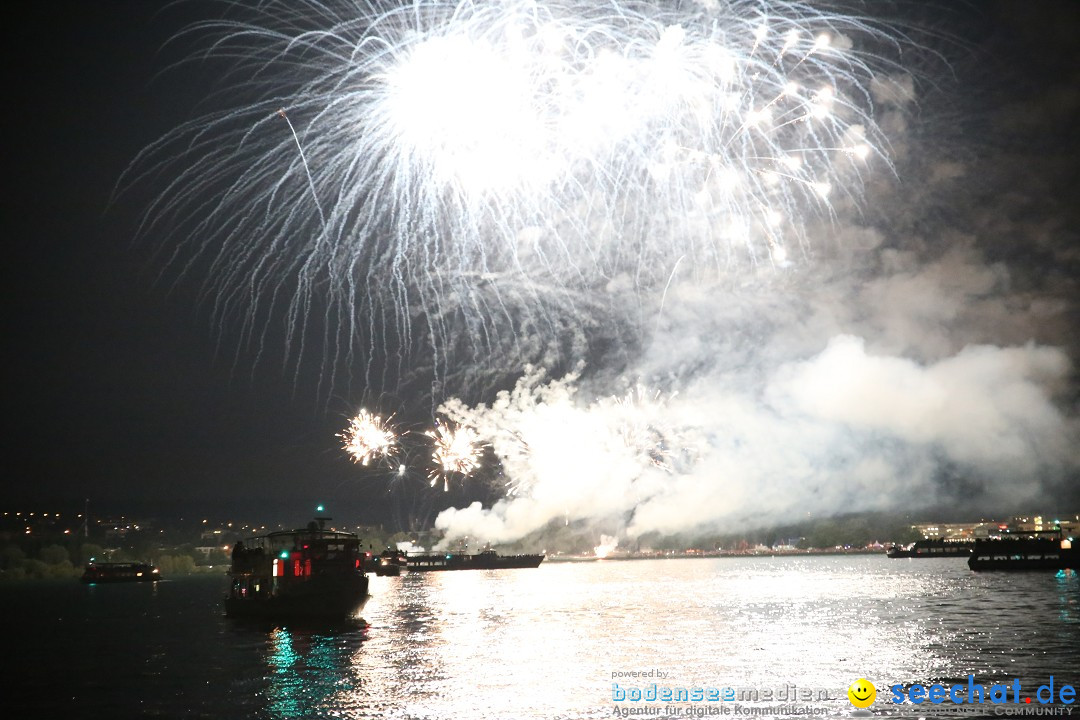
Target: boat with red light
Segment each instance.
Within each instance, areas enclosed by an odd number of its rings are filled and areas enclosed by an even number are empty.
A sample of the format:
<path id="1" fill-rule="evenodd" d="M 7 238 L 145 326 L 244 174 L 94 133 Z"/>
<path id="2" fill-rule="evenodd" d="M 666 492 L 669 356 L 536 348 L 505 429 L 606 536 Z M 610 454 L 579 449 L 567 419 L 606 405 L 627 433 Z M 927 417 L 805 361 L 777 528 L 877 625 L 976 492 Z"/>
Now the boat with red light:
<path id="1" fill-rule="evenodd" d="M 329 517 L 318 517 L 305 528 L 289 531 L 279 531 L 237 542 L 233 549 L 229 592 L 224 602 L 227 616 L 267 619 L 343 620 L 355 617 L 368 598 L 369 579 L 364 568 L 365 556 L 357 535 L 327 527 Z"/>

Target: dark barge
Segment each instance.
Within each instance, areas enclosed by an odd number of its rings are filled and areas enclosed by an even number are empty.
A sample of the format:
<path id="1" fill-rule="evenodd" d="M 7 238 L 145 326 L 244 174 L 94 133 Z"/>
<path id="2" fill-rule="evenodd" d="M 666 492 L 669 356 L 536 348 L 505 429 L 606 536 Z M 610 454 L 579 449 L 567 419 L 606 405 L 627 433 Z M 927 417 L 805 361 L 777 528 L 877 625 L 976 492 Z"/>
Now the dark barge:
<path id="1" fill-rule="evenodd" d="M 894 545 L 887 550 L 887 556 L 891 558 L 919 558 L 964 557 L 969 556 L 975 541 L 962 540 L 928 539 L 915 542 L 906 546 L 900 546 Z"/>
<path id="2" fill-rule="evenodd" d="M 431 571 L 454 570 L 537 568 L 546 557 L 541 554 L 531 554 L 504 556 L 498 554 L 493 550 L 485 550 L 475 554 L 445 553 L 419 554 L 411 554 L 407 556 L 409 571 Z"/>
<path id="3" fill-rule="evenodd" d="M 237 543 L 233 549 L 230 590 L 224 602 L 227 616 L 269 619 L 323 620 L 343 620 L 355 616 L 367 599 L 369 579 L 364 568 L 365 553 L 361 549 L 358 535 L 325 528 L 330 518 L 320 517 L 303 529 L 274 532 Z"/>
<path id="4" fill-rule="evenodd" d="M 968 560 L 969 568 L 973 570 L 1056 570 L 1067 569 L 1080 570 L 1080 554 L 1073 545 L 1073 539 L 1062 537 L 1059 532 L 1058 537 L 1044 537 L 998 538 L 983 540 L 977 540 Z"/>

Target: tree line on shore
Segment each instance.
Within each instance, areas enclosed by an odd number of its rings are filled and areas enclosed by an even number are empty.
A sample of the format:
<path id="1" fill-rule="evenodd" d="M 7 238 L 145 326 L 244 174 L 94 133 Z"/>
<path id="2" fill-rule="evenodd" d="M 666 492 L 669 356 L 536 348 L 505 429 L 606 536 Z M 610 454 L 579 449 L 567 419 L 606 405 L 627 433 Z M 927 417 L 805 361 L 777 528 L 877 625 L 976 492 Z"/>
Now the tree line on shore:
<path id="1" fill-rule="evenodd" d="M 207 555 L 194 550 L 193 546 L 182 546 L 171 548 L 158 548 L 145 553 L 136 553 L 122 548 L 109 551 L 95 543 L 85 542 L 69 546 L 57 543 L 27 548 L 11 543 L 0 549 L 0 580 L 31 580 L 75 578 L 81 576 L 85 565 L 92 560 L 115 562 L 151 562 L 160 569 L 162 576 L 212 571 L 229 562 L 224 550 L 217 550 Z"/>

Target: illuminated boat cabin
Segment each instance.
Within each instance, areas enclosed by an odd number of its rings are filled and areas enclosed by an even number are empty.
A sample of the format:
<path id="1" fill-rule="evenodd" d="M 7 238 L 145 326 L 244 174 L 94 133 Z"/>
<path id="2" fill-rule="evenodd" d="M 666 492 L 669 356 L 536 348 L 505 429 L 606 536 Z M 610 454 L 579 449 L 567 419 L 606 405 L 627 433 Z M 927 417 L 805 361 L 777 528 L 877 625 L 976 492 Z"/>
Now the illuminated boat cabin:
<path id="1" fill-rule="evenodd" d="M 281 531 L 239 542 L 233 548 L 231 575 L 232 581 L 230 597 L 236 599 L 254 599 L 278 596 L 285 588 L 318 577 L 363 574 L 365 554 L 360 548 L 360 540 L 355 534 L 323 529 L 322 523 L 313 522 L 304 530 Z"/>

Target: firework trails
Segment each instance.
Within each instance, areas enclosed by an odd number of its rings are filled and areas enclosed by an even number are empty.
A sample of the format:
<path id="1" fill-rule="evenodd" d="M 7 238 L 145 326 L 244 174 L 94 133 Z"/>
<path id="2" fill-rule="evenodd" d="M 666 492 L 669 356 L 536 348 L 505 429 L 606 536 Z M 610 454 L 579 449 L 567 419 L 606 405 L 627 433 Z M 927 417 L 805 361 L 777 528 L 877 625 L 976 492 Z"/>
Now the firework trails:
<path id="1" fill-rule="evenodd" d="M 221 321 L 238 319 L 258 353 L 282 324 L 292 358 L 316 357 L 321 378 L 343 372 L 373 394 L 386 389 L 445 416 L 429 433 L 431 486 L 478 476 L 482 447 L 498 460 L 484 479 L 506 483 L 504 500 L 444 511 L 435 522 L 450 537 L 466 535 L 502 542 L 573 520 L 594 520 L 615 537 L 885 506 L 945 491 L 1017 500 L 1070 473 L 1076 431 L 1052 399 L 1070 367 L 1060 350 L 1024 345 L 1026 321 L 979 322 L 1034 303 L 995 302 L 1001 269 L 988 270 L 979 252 L 939 227 L 914 231 L 925 219 L 964 212 L 964 202 L 927 214 L 916 204 L 950 196 L 963 167 L 939 165 L 892 194 L 910 198 L 887 222 L 855 220 L 865 182 L 890 176 L 884 126 L 898 158 L 911 156 L 906 124 L 916 84 L 891 60 L 914 45 L 884 24 L 844 12 L 782 0 L 529 0 L 350 2 L 268 0 L 249 8 L 223 2 L 224 18 L 197 25 L 185 36 L 204 46 L 198 57 L 231 64 L 223 90 L 231 107 L 180 127 L 142 155 L 126 176 L 130 186 L 161 172 L 171 180 L 147 212 L 142 232 L 158 239 L 178 270 L 207 277 L 205 289 Z M 400 443 L 390 424 L 365 411 L 340 438 L 358 464 L 389 462 Z M 815 272 L 789 273 L 784 268 L 806 258 Z"/>
<path id="2" fill-rule="evenodd" d="M 801 218 L 808 211 L 828 211 L 831 197 L 857 194 L 867 162 L 883 155 L 866 88 L 885 36 L 867 21 L 790 2 L 640 2 L 592 0 L 373 3 L 263 2 L 242 18 L 207 22 L 191 28 L 192 37 L 211 40 L 203 55 L 236 61 L 227 92 L 248 102 L 183 126 L 146 151 L 129 173 L 133 185 L 145 168 L 170 171 L 174 179 L 148 211 L 143 229 L 184 252 L 188 268 L 208 262 L 207 287 L 219 317 L 246 317 L 244 328 L 257 339 L 268 322 L 285 321 L 292 351 L 301 356 L 310 337 L 319 338 L 334 367 L 394 358 L 407 365 L 417 352 L 434 380 L 451 380 L 456 368 L 551 361 L 554 334 L 573 338 L 598 314 L 616 314 L 604 290 L 629 285 L 637 293 L 662 288 L 683 259 L 686 276 L 706 279 L 759 264 L 783 265 L 806 247 Z"/>

